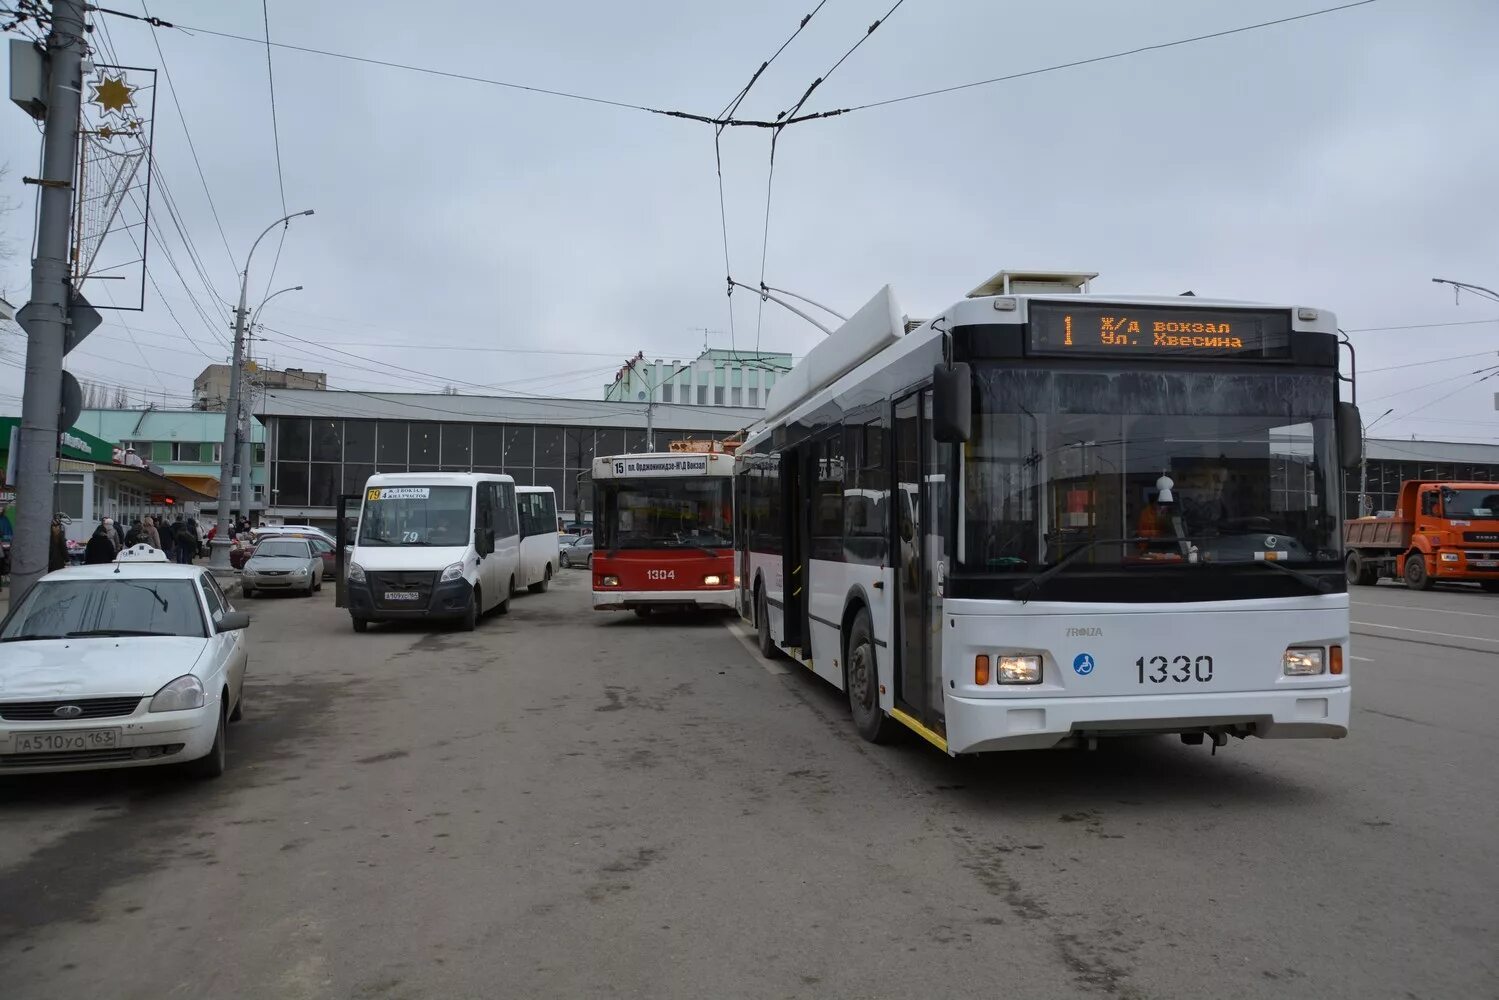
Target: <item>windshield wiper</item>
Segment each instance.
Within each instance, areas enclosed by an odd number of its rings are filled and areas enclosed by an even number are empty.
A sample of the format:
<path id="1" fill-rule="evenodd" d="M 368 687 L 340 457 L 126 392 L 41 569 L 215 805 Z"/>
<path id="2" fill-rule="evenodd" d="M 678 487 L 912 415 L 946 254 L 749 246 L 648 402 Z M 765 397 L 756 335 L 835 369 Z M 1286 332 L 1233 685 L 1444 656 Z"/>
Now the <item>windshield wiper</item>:
<path id="1" fill-rule="evenodd" d="M 1290 576 L 1316 592 L 1323 594 L 1331 592 L 1333 588 L 1331 582 L 1324 577 L 1320 577 L 1282 565 L 1277 560 L 1259 560 L 1211 561 L 1209 565 L 1238 567 L 1245 566 L 1265 566 Z"/>
<path id="2" fill-rule="evenodd" d="M 682 541 L 676 541 L 671 543 L 671 547 L 694 549 L 702 552 L 711 556 L 718 556 L 718 551 L 701 544 Z"/>
<path id="3" fill-rule="evenodd" d="M 177 633 L 146 630 L 124 629 L 91 629 L 66 632 L 64 637 L 72 638 L 77 637 L 122 637 L 145 636 L 173 636 Z"/>
<path id="4" fill-rule="evenodd" d="M 53 640 L 63 638 L 63 636 L 57 635 L 27 634 L 21 634 L 0 639 L 0 642 L 17 642 L 22 641 Z"/>
<path id="5" fill-rule="evenodd" d="M 1138 543 L 1165 543 L 1190 540 L 1185 538 L 1147 537 L 1132 537 L 1094 540 L 1074 549 L 1053 565 L 1036 576 L 1016 587 L 1013 593 L 1025 603 L 1051 579 L 1082 556 L 1102 546 Z"/>

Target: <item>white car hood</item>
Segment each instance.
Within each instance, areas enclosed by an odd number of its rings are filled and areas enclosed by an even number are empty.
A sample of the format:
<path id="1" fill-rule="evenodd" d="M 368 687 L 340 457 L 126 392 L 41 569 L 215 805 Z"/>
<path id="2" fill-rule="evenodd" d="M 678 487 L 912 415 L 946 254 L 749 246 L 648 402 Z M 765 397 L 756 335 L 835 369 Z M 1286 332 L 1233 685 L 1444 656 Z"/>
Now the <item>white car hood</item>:
<path id="1" fill-rule="evenodd" d="M 34 700 L 136 695 L 151 696 L 170 680 L 191 672 L 202 656 L 209 640 L 197 637 L 155 636 L 147 637 L 96 637 L 0 643 L 0 701 Z"/>
<path id="2" fill-rule="evenodd" d="M 436 547 L 414 546 L 361 546 L 353 549 L 349 558 L 367 571 L 382 572 L 386 571 L 427 570 L 438 572 L 455 562 L 464 562 L 468 546 L 446 546 Z"/>

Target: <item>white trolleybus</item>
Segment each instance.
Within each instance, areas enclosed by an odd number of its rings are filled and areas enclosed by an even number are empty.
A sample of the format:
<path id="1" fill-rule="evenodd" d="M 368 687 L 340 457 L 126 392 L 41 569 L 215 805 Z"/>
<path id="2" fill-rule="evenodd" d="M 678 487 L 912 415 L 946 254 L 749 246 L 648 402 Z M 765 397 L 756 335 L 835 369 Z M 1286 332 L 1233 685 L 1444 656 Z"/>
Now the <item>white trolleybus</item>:
<path id="1" fill-rule="evenodd" d="M 732 608 L 736 607 L 732 502 L 734 456 L 713 443 L 673 442 L 673 451 L 595 458 L 592 469 L 593 543 L 592 571 L 593 605 L 598 610 L 632 610 L 644 618 L 654 610 Z"/>
<path id="2" fill-rule="evenodd" d="M 1220 747 L 1231 736 L 1339 738 L 1346 735 L 1350 712 L 1349 618 L 1340 529 L 1343 470 L 1360 459 L 1358 410 L 1340 401 L 1335 317 L 1324 309 L 1187 298 L 1088 295 L 1091 274 L 1001 273 L 928 322 L 905 321 L 888 286 L 812 351 L 769 396 L 765 421 L 751 430 L 737 455 L 741 613 L 756 627 L 762 653 L 784 652 L 847 693 L 857 730 L 877 742 L 902 724 L 949 753 L 1085 745 L 1109 736 L 1167 733 Z"/>

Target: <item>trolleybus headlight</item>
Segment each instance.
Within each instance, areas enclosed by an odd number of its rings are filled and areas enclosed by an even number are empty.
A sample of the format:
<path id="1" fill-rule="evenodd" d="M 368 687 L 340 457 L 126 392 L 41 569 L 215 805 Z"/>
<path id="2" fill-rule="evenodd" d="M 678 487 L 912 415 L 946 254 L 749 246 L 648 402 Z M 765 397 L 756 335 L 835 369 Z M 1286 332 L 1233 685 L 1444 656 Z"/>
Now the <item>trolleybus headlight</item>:
<path id="1" fill-rule="evenodd" d="M 705 576 L 703 579 L 703 586 L 719 586 L 721 583 L 721 576 L 711 574 Z"/>
<path id="2" fill-rule="evenodd" d="M 452 582 L 462 579 L 464 574 L 464 564 L 461 562 L 454 562 L 443 569 L 439 582 Z"/>
<path id="3" fill-rule="evenodd" d="M 600 585 L 606 587 L 617 587 L 619 584 L 619 578 L 614 575 L 606 575 L 600 578 Z"/>
<path id="4" fill-rule="evenodd" d="M 348 581 L 352 583 L 362 583 L 366 582 L 366 576 L 364 568 L 359 563 L 351 562 L 348 567 L 347 574 Z"/>
<path id="5" fill-rule="evenodd" d="M 1446 562 L 1458 562 L 1460 558 L 1459 552 L 1442 552 L 1440 555 L 1441 561 Z"/>
<path id="6" fill-rule="evenodd" d="M 1323 673 L 1324 661 L 1324 652 L 1321 647 L 1315 648 L 1288 648 L 1283 655 L 1283 670 L 1285 675 L 1292 676 L 1317 675 Z"/>
<path id="7" fill-rule="evenodd" d="M 997 658 L 997 679 L 1000 684 L 1031 684 L 1040 683 L 1042 676 L 1042 657 L 1035 655 L 1002 655 Z"/>

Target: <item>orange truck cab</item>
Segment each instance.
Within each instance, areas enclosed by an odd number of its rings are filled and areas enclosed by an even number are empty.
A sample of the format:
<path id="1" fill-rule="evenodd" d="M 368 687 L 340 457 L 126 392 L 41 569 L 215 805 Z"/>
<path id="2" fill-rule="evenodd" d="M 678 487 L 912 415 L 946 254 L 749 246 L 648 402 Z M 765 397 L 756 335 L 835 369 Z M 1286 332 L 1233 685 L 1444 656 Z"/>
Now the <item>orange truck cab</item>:
<path id="1" fill-rule="evenodd" d="M 1499 592 L 1499 483 L 1406 481 L 1401 486 L 1400 500 L 1393 517 L 1364 517 L 1344 521 L 1344 534 L 1349 584 L 1372 585 L 1382 578 L 1401 579 L 1412 589 L 1428 589 L 1436 582 L 1478 582 L 1485 591 Z"/>

